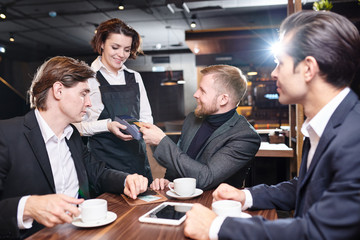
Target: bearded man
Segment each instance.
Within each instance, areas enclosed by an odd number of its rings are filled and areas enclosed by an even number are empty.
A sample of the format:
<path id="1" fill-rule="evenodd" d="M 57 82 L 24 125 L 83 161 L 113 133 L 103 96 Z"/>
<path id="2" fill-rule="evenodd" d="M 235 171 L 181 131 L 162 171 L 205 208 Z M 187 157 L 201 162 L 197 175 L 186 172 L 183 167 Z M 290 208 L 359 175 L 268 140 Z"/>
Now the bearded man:
<path id="1" fill-rule="evenodd" d="M 260 146 L 261 139 L 255 130 L 243 116 L 237 113 L 236 108 L 245 94 L 247 87 L 247 80 L 239 68 L 227 65 L 212 65 L 201 70 L 202 78 L 194 97 L 198 104 L 194 112 L 189 114 L 186 118 L 182 129 L 182 133 L 177 145 L 157 126 L 145 123 L 140 130 L 146 143 L 157 146 L 153 154 L 158 163 L 166 168 L 165 178 L 155 179 L 151 185 L 154 190 L 164 189 L 170 181 L 176 178 L 187 177 L 196 178 L 197 188 L 206 190 L 216 188 L 219 184 L 224 182 L 241 187 L 248 171 L 250 162 L 254 157 Z"/>

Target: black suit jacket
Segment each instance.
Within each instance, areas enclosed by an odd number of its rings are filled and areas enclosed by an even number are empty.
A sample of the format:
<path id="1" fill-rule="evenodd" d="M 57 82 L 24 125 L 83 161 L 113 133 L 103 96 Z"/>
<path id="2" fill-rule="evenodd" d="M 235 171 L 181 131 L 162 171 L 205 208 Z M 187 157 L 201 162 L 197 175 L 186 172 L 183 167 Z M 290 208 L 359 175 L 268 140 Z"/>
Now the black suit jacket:
<path id="1" fill-rule="evenodd" d="M 17 209 L 19 200 L 24 196 L 29 195 L 42 195 L 55 193 L 55 186 L 48 156 L 43 138 L 33 110 L 24 116 L 6 120 L 0 121 L 0 226 L 0 238 L 22 238 L 27 236 L 44 227 L 35 221 L 31 230 L 19 230 L 17 226 Z M 74 131 L 71 137 L 67 142 L 74 162 L 79 182 L 80 191 L 83 197 L 89 198 L 96 194 L 104 192 L 123 193 L 124 183 L 127 174 L 125 173 L 105 168 L 105 163 L 95 160 L 90 154 L 84 145 L 78 132 L 74 126 Z"/>
<path id="2" fill-rule="evenodd" d="M 250 219 L 244 219 L 226 218 L 219 232 L 219 239 L 343 239 L 360 239 L 360 104 L 357 96 L 352 90 L 337 108 L 331 117 L 322 134 L 308 170 L 306 172 L 306 163 L 307 151 L 304 151 L 299 177 L 274 186 L 260 185 L 250 189 L 253 199 L 253 207 L 263 209 L 275 208 L 285 210 L 295 209 L 295 218 L 267 221 L 259 217 L 254 217 Z"/>

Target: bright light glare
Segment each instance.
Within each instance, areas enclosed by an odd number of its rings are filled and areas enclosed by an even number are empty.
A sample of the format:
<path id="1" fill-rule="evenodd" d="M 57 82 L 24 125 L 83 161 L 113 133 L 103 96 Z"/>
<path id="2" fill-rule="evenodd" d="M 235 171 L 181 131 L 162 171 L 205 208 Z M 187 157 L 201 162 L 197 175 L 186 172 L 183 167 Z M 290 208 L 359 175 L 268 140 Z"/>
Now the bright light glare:
<path id="1" fill-rule="evenodd" d="M 279 55 L 280 54 L 282 50 L 282 46 L 281 46 L 280 42 L 275 42 L 277 43 L 272 44 L 271 49 L 272 54 L 275 56 Z"/>
<path id="2" fill-rule="evenodd" d="M 1 53 L 5 53 L 6 49 L 4 47 L 0 47 L 0 51 Z"/>

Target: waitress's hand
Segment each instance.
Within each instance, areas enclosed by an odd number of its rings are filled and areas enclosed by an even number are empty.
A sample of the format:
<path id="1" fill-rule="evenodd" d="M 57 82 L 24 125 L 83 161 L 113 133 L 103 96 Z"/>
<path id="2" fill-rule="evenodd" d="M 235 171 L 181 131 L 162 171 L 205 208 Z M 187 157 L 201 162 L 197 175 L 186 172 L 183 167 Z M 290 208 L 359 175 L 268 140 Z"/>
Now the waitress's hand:
<path id="1" fill-rule="evenodd" d="M 125 141 L 129 141 L 134 139 L 133 138 L 131 135 L 125 134 L 122 132 L 121 131 L 121 130 L 125 130 L 127 127 L 124 125 L 123 125 L 116 121 L 112 121 L 107 123 L 107 127 L 109 131 L 119 138 Z"/>

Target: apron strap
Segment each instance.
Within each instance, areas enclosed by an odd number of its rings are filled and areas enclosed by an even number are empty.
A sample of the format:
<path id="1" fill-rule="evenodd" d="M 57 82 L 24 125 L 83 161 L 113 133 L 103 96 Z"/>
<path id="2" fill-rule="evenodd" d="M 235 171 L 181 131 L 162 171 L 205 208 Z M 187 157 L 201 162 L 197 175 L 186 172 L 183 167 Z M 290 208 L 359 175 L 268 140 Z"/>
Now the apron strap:
<path id="1" fill-rule="evenodd" d="M 136 82 L 135 78 L 135 74 L 133 73 L 129 73 L 128 71 L 124 70 L 124 75 L 126 83 L 126 85 L 135 84 Z"/>
<path id="2" fill-rule="evenodd" d="M 135 78 L 135 74 L 133 73 L 129 73 L 128 71 L 124 70 L 124 73 L 126 85 L 135 84 L 136 82 Z M 110 85 L 103 75 L 102 74 L 99 69 L 99 71 L 97 71 L 96 77 L 99 82 L 101 86 L 105 86 Z"/>
<path id="3" fill-rule="evenodd" d="M 101 70 L 97 71 L 96 77 L 99 82 L 101 86 L 105 86 L 110 85 L 106 79 L 105 78 L 100 71 Z"/>

